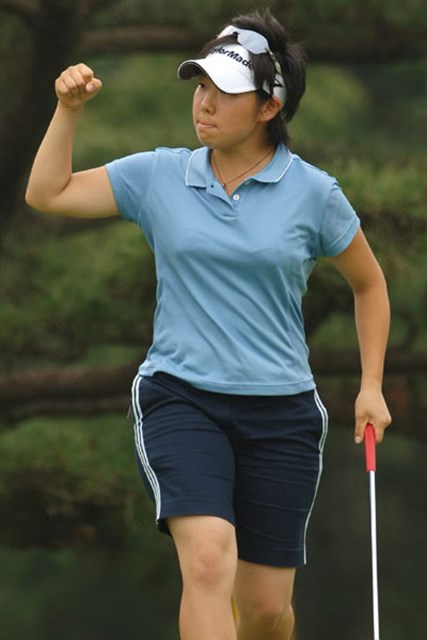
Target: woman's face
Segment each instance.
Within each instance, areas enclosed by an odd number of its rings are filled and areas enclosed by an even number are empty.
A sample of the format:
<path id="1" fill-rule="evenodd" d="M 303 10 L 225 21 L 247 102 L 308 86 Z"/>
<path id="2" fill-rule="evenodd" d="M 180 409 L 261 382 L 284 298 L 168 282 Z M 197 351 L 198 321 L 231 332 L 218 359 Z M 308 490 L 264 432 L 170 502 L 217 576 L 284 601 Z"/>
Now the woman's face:
<path id="1" fill-rule="evenodd" d="M 225 93 L 218 89 L 209 78 L 202 76 L 195 91 L 193 101 L 193 122 L 200 143 L 213 149 L 224 150 L 236 149 L 248 143 L 264 141 L 266 124 L 262 116 L 263 107 L 254 91 L 238 94 L 231 94 Z"/>

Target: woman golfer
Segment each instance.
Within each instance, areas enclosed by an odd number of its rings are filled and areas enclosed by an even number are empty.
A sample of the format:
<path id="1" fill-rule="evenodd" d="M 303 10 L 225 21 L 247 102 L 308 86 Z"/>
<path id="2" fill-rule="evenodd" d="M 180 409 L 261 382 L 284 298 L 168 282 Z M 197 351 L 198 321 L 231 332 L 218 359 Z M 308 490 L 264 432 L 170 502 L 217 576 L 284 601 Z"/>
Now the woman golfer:
<path id="1" fill-rule="evenodd" d="M 195 150 L 162 148 L 126 157 L 91 170 L 72 173 L 73 134 L 85 103 L 101 90 L 101 83 L 83 63 L 64 70 L 56 83 L 58 107 L 36 157 L 28 186 L 27 203 L 45 213 L 86 217 L 120 216 L 139 225 L 155 255 L 158 285 L 153 341 L 133 383 L 132 398 L 138 466 L 155 506 L 158 526 L 172 535 L 177 550 L 183 581 L 180 623 L 181 640 L 290 640 L 294 630 L 294 616 L 291 603 L 296 568 L 306 563 L 306 532 L 320 477 L 328 416 L 318 396 L 307 356 L 300 302 L 317 258 L 327 257 L 353 288 L 362 367 L 361 390 L 356 401 L 355 440 L 361 442 L 367 421 L 374 424 L 378 443 L 391 419 L 381 391 L 384 355 L 389 325 L 389 308 L 385 280 L 361 230 L 359 220 L 335 180 L 289 151 L 286 124 L 296 111 L 305 87 L 305 57 L 269 12 L 237 17 L 212 41 L 205 46 L 198 59 L 184 61 L 177 72 L 181 79 L 197 78 L 193 104 L 194 125 L 202 147 Z M 232 595 L 239 611 L 237 630 L 232 616 Z"/>

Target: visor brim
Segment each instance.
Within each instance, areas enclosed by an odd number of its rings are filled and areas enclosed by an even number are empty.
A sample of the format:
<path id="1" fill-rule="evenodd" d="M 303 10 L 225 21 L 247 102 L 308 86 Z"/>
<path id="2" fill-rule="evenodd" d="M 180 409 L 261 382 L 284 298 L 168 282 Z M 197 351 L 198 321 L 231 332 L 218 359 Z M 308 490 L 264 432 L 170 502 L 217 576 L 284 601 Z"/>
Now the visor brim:
<path id="1" fill-rule="evenodd" d="M 196 60 L 188 60 L 183 62 L 179 67 L 177 73 L 180 79 L 187 80 L 200 75 L 205 75 L 222 91 L 226 93 L 235 94 L 250 92 L 257 90 L 252 79 L 241 73 L 237 69 L 230 65 L 225 64 L 223 59 L 219 60 L 212 56 Z"/>

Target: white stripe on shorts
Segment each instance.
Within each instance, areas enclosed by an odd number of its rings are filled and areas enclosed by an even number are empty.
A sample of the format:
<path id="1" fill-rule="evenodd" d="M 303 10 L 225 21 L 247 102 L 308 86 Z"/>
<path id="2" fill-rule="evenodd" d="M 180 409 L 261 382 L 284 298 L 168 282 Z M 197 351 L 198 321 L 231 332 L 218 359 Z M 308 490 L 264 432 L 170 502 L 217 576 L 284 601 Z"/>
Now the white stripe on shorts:
<path id="1" fill-rule="evenodd" d="M 161 511 L 161 495 L 160 486 L 156 475 L 150 464 L 146 450 L 144 440 L 143 424 L 144 420 L 143 412 L 140 404 L 139 393 L 139 389 L 142 378 L 139 374 L 134 379 L 132 386 L 132 394 L 131 399 L 134 418 L 134 429 L 137 454 L 152 489 L 154 496 L 156 508 L 156 523 L 158 523 Z"/>
<path id="2" fill-rule="evenodd" d="M 314 391 L 314 399 L 317 407 L 321 415 L 322 421 L 322 434 L 319 443 L 319 469 L 315 492 L 310 510 L 307 516 L 304 533 L 304 563 L 307 563 L 306 548 L 306 538 L 308 526 L 316 498 L 323 469 L 323 451 L 328 431 L 328 413 L 320 398 L 316 389 Z"/>

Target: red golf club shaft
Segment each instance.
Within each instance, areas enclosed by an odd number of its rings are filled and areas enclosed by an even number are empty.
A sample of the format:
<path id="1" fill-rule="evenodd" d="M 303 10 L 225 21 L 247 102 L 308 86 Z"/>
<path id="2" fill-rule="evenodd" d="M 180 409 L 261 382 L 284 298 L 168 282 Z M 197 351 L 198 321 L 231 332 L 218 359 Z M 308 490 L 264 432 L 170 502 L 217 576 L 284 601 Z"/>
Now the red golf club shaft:
<path id="1" fill-rule="evenodd" d="M 376 440 L 375 431 L 373 425 L 368 423 L 365 430 L 364 438 L 365 446 L 366 468 L 369 478 L 370 513 L 371 533 L 372 574 L 373 615 L 373 620 L 374 640 L 380 640 L 379 629 L 379 611 L 378 588 L 377 550 L 376 512 L 376 492 L 375 483 L 376 461 Z"/>

